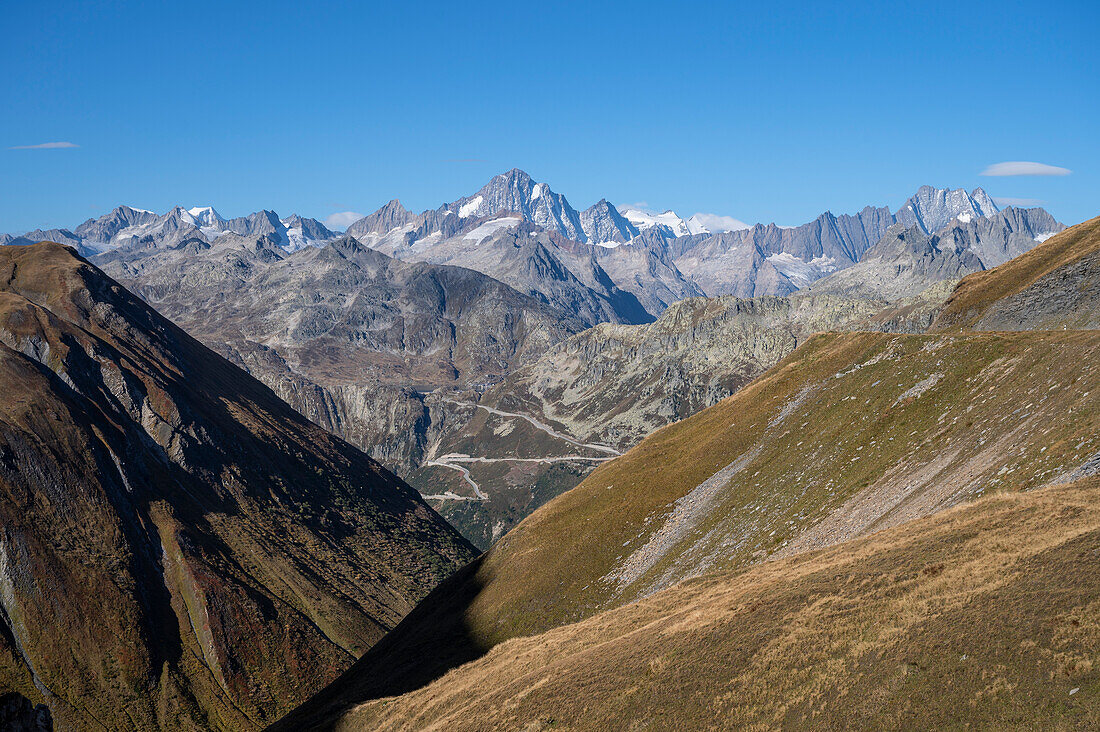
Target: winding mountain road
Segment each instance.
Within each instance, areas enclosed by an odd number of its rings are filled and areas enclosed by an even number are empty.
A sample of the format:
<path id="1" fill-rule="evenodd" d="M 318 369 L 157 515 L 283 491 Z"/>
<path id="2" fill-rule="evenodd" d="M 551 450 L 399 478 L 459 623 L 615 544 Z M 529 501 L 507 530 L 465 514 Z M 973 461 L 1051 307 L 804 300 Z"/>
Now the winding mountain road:
<path id="1" fill-rule="evenodd" d="M 522 419 L 551 436 L 575 446 L 608 453 L 608 457 L 596 457 L 577 455 L 556 456 L 540 458 L 488 458 L 455 453 L 445 455 L 425 461 L 424 465 L 448 468 L 459 471 L 462 475 L 464 481 L 472 487 L 475 497 L 460 496 L 451 491 L 441 494 L 424 496 L 428 499 L 447 500 L 487 500 L 489 497 L 471 476 L 469 470 L 459 463 L 524 462 L 546 463 L 567 462 L 605 462 L 620 456 L 621 452 L 612 447 L 596 443 L 584 443 L 560 432 L 550 426 L 527 415 L 505 411 L 483 405 L 444 399 L 443 401 L 459 406 L 482 409 L 493 415 L 504 417 Z"/>
<path id="2" fill-rule="evenodd" d="M 533 426 L 555 438 L 560 439 L 573 445 L 608 453 L 617 456 L 621 455 L 621 452 L 612 447 L 596 443 L 583 443 L 554 429 L 554 428 L 527 415 L 504 411 L 484 405 L 445 399 L 443 401 L 460 406 L 472 407 L 484 410 L 493 415 L 523 419 Z"/>

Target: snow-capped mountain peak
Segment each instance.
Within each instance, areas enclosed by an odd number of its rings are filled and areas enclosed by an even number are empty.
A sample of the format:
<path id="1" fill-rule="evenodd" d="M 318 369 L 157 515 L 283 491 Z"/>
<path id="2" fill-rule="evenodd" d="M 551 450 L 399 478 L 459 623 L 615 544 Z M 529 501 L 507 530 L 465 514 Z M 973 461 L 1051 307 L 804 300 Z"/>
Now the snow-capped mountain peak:
<path id="1" fill-rule="evenodd" d="M 698 212 L 685 220 L 670 209 L 660 214 L 640 208 L 627 208 L 620 209 L 623 215 L 642 231 L 659 226 L 666 227 L 674 237 L 698 234 L 717 233 L 752 228 L 747 224 L 732 217 Z"/>
<path id="2" fill-rule="evenodd" d="M 623 216 L 641 231 L 647 230 L 659 226 L 665 227 L 675 236 L 685 236 L 692 233 L 686 220 L 680 217 L 672 210 L 668 210 L 662 213 L 657 213 L 638 208 L 625 207 L 620 210 Z"/>
<path id="3" fill-rule="evenodd" d="M 209 205 L 204 207 L 192 207 L 185 212 L 190 219 L 189 223 L 199 227 L 214 227 L 226 221 Z"/>
<path id="4" fill-rule="evenodd" d="M 989 218 L 997 214 L 999 208 L 982 188 L 977 188 L 969 194 L 963 189 L 940 189 L 929 186 L 923 186 L 904 203 L 895 215 L 897 221 L 908 226 L 919 226 L 927 235 L 946 226 L 953 220 L 957 218 L 965 223 L 978 218 Z"/>

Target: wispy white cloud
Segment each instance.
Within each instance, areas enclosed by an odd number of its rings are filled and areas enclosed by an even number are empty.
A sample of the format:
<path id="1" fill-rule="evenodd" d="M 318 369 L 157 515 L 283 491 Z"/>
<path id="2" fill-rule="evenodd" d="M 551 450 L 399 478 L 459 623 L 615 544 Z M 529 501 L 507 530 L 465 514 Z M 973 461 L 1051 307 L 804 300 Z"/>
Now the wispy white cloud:
<path id="1" fill-rule="evenodd" d="M 1015 197 L 993 197 L 993 201 L 1000 207 L 1009 206 L 1037 206 L 1046 202 L 1040 199 Z"/>
<path id="2" fill-rule="evenodd" d="M 742 230 L 752 228 L 750 225 L 733 217 L 708 213 L 696 213 L 690 219 L 699 223 L 709 231 L 713 233 Z"/>
<path id="3" fill-rule="evenodd" d="M 1036 162 L 1014 161 L 995 163 L 987 167 L 980 175 L 1000 177 L 1011 176 L 1064 176 L 1072 173 L 1070 169 Z"/>
<path id="4" fill-rule="evenodd" d="M 77 148 L 79 146 L 73 143 L 65 141 L 60 141 L 58 142 L 49 142 L 31 145 L 12 146 L 12 147 L 7 148 L 13 150 L 51 149 Z"/>
<path id="5" fill-rule="evenodd" d="M 345 211 L 332 214 L 325 219 L 325 226 L 332 230 L 343 231 L 352 223 L 364 217 L 364 214 L 351 211 Z"/>

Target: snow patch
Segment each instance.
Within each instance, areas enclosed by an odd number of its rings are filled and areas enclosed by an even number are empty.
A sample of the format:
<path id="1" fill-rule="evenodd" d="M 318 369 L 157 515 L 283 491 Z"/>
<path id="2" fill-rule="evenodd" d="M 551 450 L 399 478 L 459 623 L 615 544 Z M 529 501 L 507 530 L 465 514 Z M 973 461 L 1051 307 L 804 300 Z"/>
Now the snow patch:
<path id="1" fill-rule="evenodd" d="M 1034 237 L 1034 240 L 1039 243 L 1044 242 L 1057 234 L 1059 232 L 1044 232 Z"/>
<path id="2" fill-rule="evenodd" d="M 531 196 L 531 200 L 533 201 L 539 198 L 542 192 L 542 183 L 536 183 L 532 189 Z"/>
<path id="3" fill-rule="evenodd" d="M 479 244 L 486 238 L 494 234 L 498 231 L 509 228 L 520 222 L 520 217 L 505 217 L 485 222 L 463 236 L 463 240 L 470 241 L 474 241 Z"/>
<path id="4" fill-rule="evenodd" d="M 474 215 L 480 206 L 483 200 L 482 196 L 478 195 L 461 206 L 459 210 L 459 218 L 465 218 Z"/>
<path id="5" fill-rule="evenodd" d="M 817 257 L 807 262 L 787 252 L 782 252 L 766 257 L 768 261 L 782 274 L 800 287 L 810 283 L 836 270 L 836 259 L 829 257 Z"/>

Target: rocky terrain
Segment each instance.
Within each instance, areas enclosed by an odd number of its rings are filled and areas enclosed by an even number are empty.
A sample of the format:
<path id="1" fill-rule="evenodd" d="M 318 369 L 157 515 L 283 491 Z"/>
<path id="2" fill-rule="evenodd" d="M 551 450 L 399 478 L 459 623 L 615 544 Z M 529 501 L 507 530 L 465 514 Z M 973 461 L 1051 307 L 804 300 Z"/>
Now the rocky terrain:
<path id="1" fill-rule="evenodd" d="M 718 403 L 780 361 L 815 332 L 865 330 L 908 333 L 923 333 L 951 292 L 955 280 L 934 283 L 916 297 L 890 302 L 881 299 L 795 293 L 790 296 L 743 299 L 730 296 L 686 299 L 672 306 L 650 325 L 603 324 L 566 339 L 460 409 L 452 396 L 450 429 L 439 433 L 429 452 L 430 459 L 409 475 L 409 480 L 432 498 L 432 505 L 478 546 L 485 548 L 545 501 L 577 484 L 610 455 L 628 449 L 654 430 Z M 573 441 L 532 428 L 532 419 Z M 599 445 L 604 449 L 579 448 L 577 443 Z"/>
<path id="2" fill-rule="evenodd" d="M 127 246 L 96 257 L 96 263 L 190 333 L 245 368 L 309 418 L 361 447 L 402 473 L 421 463 L 428 444 L 446 424 L 445 406 L 426 394 L 437 389 L 471 389 L 498 381 L 518 363 L 536 358 L 552 344 L 582 328 L 575 320 L 484 275 L 465 269 L 399 261 L 363 246 L 352 238 L 342 238 L 323 248 L 308 248 L 289 254 L 272 238 L 253 239 L 227 235 L 210 244 L 194 238 L 172 247 Z"/>
<path id="3" fill-rule="evenodd" d="M 934 330 L 948 330 L 962 327 L 977 330 L 1095 329 L 1100 326 L 1100 219 L 1093 219 L 1071 229 L 1047 243 L 1000 267 L 968 277 L 954 293 L 933 325 Z"/>
<path id="4" fill-rule="evenodd" d="M 41 717 L 32 705 L 46 705 L 58 729 L 255 729 L 271 722 L 340 673 L 398 622 L 437 582 L 474 557 L 473 548 L 422 501 L 417 492 L 364 454 L 305 419 L 256 380 L 212 352 L 63 245 L 38 245 L 0 248 L 0 434 L 0 686 L 29 700 L 31 718 Z M 2 713 L 25 714 L 5 701 Z"/>
<path id="5" fill-rule="evenodd" d="M 1065 228 L 1042 209 L 1022 209 L 1010 207 L 989 217 L 956 218 L 944 227 L 929 234 L 917 225 L 896 224 L 852 266 L 827 276 L 807 288 L 813 292 L 882 299 L 893 301 L 916 296 L 936 283 L 957 280 L 969 274 L 998 266 L 1032 249 L 1035 245 Z"/>
<path id="6" fill-rule="evenodd" d="M 815 335 L 761 377 L 714 406 L 656 431 L 622 456 L 602 464 L 579 485 L 536 510 L 474 563 L 439 587 L 402 624 L 334 684 L 285 722 L 331 724 L 361 703 L 414 691 L 499 646 L 495 659 L 522 645 L 513 640 L 587 620 L 595 627 L 608 628 L 599 613 L 652 607 L 669 587 L 700 587 L 697 577 L 719 573 L 733 580 L 754 572 L 830 547 L 838 556 L 851 541 L 924 518 L 992 494 L 1008 496 L 1064 483 L 1094 473 L 1100 446 L 1094 424 L 1098 406 L 1100 330 L 993 332 L 957 331 L 928 334 L 836 333 Z M 1095 221 L 1067 230 L 998 270 L 971 275 L 979 284 L 1023 266 L 1031 275 L 1010 278 L 1019 284 L 1098 248 Z M 987 309 L 1013 294 L 999 287 L 980 298 Z M 897 572 L 920 573 L 926 563 L 903 561 Z M 415 658 L 411 648 L 437 648 L 431 658 Z M 964 279 L 951 300 L 977 290 Z M 521 684 L 512 688 L 527 695 L 540 686 Z M 1085 612 L 1072 601 L 1062 612 Z M 792 614 L 771 612 L 786 625 Z M 1082 591 L 1094 599 L 1096 583 Z M 1034 666 L 1026 666 L 1018 673 L 1035 675 Z M 1068 556 L 1088 556 L 1075 547 Z M 1081 666 L 1090 684 L 1097 678 Z"/>

